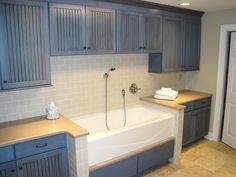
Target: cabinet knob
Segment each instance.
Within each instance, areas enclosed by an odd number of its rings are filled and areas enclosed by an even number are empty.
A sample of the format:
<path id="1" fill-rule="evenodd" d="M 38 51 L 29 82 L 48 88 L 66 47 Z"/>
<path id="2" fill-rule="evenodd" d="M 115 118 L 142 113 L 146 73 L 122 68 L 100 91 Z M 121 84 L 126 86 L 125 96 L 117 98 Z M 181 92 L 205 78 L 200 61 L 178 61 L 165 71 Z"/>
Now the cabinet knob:
<path id="1" fill-rule="evenodd" d="M 144 51 L 146 48 L 144 45 L 143 47 Z"/>
<path id="2" fill-rule="evenodd" d="M 6 80 L 4 80 L 3 83 L 8 83 L 8 81 Z"/>
<path id="3" fill-rule="evenodd" d="M 91 47 L 89 45 L 87 49 L 90 50 L 91 50 Z"/>
<path id="4" fill-rule="evenodd" d="M 87 48 L 88 47 L 84 46 L 83 49 L 86 50 Z"/>
<path id="5" fill-rule="evenodd" d="M 20 170 L 21 170 L 24 168 L 22 167 L 17 168 Z"/>
<path id="6" fill-rule="evenodd" d="M 14 173 L 15 171 L 15 169 L 11 169 L 11 172 Z"/>

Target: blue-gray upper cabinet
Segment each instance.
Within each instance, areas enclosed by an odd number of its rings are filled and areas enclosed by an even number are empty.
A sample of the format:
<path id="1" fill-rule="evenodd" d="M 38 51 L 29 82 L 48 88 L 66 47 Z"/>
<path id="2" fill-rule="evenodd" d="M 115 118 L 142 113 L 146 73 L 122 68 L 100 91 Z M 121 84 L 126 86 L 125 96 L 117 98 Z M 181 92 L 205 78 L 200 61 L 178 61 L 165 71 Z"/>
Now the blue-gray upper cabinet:
<path id="1" fill-rule="evenodd" d="M 183 36 L 184 38 L 183 31 L 183 23 L 182 19 L 173 17 L 164 17 L 163 36 L 163 51 L 162 72 L 178 71 L 182 70 L 182 60 L 183 54 L 182 56 L 183 42 Z"/>
<path id="2" fill-rule="evenodd" d="M 143 21 L 142 32 L 143 30 L 142 35 L 143 39 L 142 40 L 142 51 L 148 53 L 154 53 L 162 52 L 162 17 L 163 16 L 146 14 L 142 16 Z"/>
<path id="3" fill-rule="evenodd" d="M 133 53 L 148 52 L 146 53 L 155 52 L 161 52 L 162 50 L 162 17 L 158 15 L 144 14 L 133 12 L 122 11 L 118 11 L 117 14 L 117 47 L 118 53 Z"/>
<path id="4" fill-rule="evenodd" d="M 201 21 L 199 20 L 186 20 L 188 19 L 184 20 L 184 40 L 183 55 L 183 59 L 182 70 L 186 70 L 184 71 L 191 70 L 197 70 L 199 69 L 200 59 L 200 52 L 201 26 Z"/>
<path id="5" fill-rule="evenodd" d="M 86 33 L 87 53 L 90 54 L 98 54 L 115 53 L 116 51 L 116 41 L 115 28 L 116 24 L 115 15 L 115 10 L 111 9 L 94 8 L 90 7 L 86 7 Z"/>
<path id="6" fill-rule="evenodd" d="M 0 4 L 0 61 L 1 82 L 0 89 L 12 89 L 25 87 L 47 85 L 51 83 L 50 74 L 49 48 L 48 23 L 48 7 L 47 3 L 43 2 L 29 1 L 21 1 L 14 0 L 10 1 L 1 1 Z"/>
<path id="7" fill-rule="evenodd" d="M 141 21 L 140 15 L 139 13 L 123 11 L 118 11 L 117 14 L 117 49 L 118 53 L 140 53 L 141 48 L 141 33 L 140 29 Z"/>
<path id="8" fill-rule="evenodd" d="M 68 55 L 81 54 L 85 54 L 86 50 L 85 45 L 86 45 L 85 40 L 85 7 L 83 6 L 74 5 L 58 4 L 50 4 L 50 39 L 51 51 L 51 55 Z"/>

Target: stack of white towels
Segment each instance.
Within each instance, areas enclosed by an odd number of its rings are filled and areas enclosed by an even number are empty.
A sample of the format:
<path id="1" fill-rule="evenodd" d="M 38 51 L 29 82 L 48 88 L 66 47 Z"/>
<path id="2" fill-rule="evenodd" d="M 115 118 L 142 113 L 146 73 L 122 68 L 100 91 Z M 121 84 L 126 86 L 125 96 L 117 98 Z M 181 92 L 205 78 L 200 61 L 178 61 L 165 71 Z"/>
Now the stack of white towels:
<path id="1" fill-rule="evenodd" d="M 176 99 L 178 95 L 178 91 L 173 90 L 170 88 L 161 88 L 161 89 L 156 91 L 154 97 L 154 98 L 158 99 L 167 100 L 174 100 Z"/>

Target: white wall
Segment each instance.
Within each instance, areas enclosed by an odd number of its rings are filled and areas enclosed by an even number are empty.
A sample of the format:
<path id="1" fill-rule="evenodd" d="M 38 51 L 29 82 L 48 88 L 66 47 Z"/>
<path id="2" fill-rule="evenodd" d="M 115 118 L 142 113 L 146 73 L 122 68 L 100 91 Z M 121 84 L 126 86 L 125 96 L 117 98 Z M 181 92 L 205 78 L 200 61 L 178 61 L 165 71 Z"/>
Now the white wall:
<path id="1" fill-rule="evenodd" d="M 146 95 L 152 95 L 157 88 L 158 90 L 161 86 L 170 87 L 176 89 L 180 89 L 184 88 L 185 74 L 181 73 L 155 74 L 148 73 L 148 54 L 134 54 L 122 55 L 96 55 L 81 56 L 59 57 L 51 57 L 52 79 L 53 86 L 51 87 L 23 90 L 18 91 L 0 92 L 0 122 L 8 121 L 41 115 L 45 114 L 45 108 L 49 101 L 53 100 L 59 108 L 59 111 L 64 115 L 69 117 L 104 111 L 104 81 L 103 74 L 111 67 L 117 67 L 116 71 L 110 73 L 108 84 L 108 90 L 109 96 L 108 104 L 110 109 L 118 108 L 122 106 L 122 102 L 121 89 L 126 89 L 127 95 L 127 104 L 130 105 L 138 103 L 140 97 Z M 137 95 L 131 95 L 128 91 L 129 85 L 134 82 L 143 89 Z"/>
<path id="2" fill-rule="evenodd" d="M 200 71 L 192 72 L 188 72 L 186 75 L 186 84 L 185 84 L 187 88 L 201 91 L 208 92 L 213 94 L 212 108 L 210 126 L 210 131 L 213 131 L 213 126 L 215 102 L 216 86 L 218 66 L 219 44 L 220 30 L 220 26 L 226 24 L 236 24 L 236 8 L 231 10 L 220 11 L 212 12 L 208 12 L 203 15 L 202 22 L 202 26 L 201 49 L 201 58 Z"/>

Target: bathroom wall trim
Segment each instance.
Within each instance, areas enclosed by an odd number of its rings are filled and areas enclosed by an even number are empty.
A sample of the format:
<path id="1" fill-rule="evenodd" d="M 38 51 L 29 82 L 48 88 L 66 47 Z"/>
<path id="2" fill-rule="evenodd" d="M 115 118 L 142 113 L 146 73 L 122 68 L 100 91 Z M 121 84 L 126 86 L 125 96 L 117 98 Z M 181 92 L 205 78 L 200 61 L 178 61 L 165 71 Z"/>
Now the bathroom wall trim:
<path id="1" fill-rule="evenodd" d="M 227 25 L 221 25 L 220 32 L 219 52 L 218 65 L 217 81 L 216 90 L 216 97 L 214 114 L 213 131 L 213 140 L 218 141 L 220 140 L 221 135 L 222 119 L 224 112 L 224 98 L 225 90 L 226 86 L 225 85 L 226 73 L 228 56 L 229 34 L 232 31 L 236 31 L 236 24 L 231 24 Z"/>

